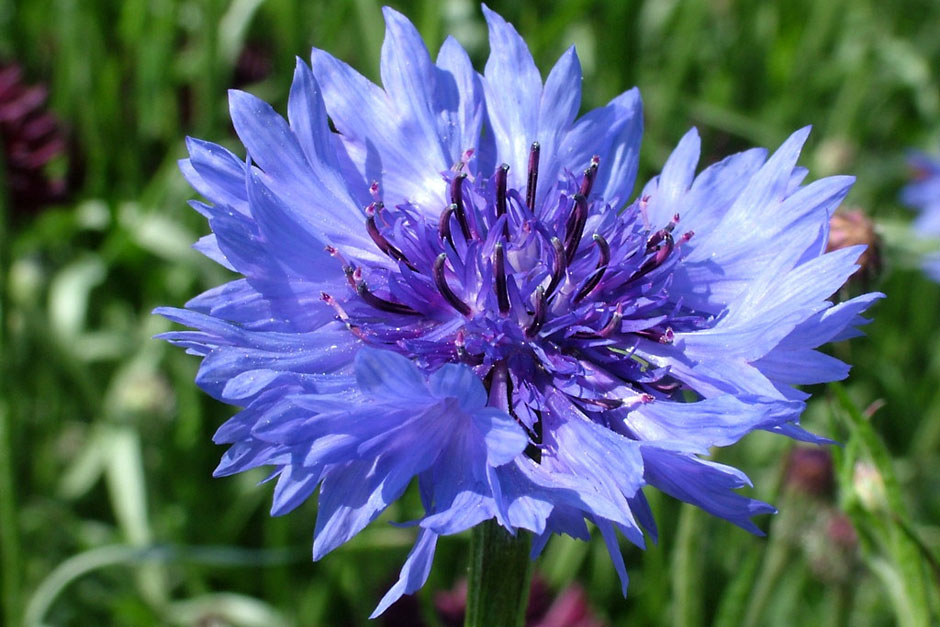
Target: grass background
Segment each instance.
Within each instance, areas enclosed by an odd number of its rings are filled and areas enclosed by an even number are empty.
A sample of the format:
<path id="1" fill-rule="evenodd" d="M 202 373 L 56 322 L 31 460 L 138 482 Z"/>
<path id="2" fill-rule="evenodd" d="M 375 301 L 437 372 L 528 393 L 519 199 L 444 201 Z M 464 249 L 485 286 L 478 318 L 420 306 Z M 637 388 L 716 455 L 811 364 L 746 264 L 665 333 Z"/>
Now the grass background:
<path id="1" fill-rule="evenodd" d="M 30 215 L 7 205 L 0 250 L 3 337 L 0 406 L 0 563 L 5 625 L 359 625 L 396 577 L 413 535 L 384 521 L 410 519 L 419 506 L 412 492 L 349 544 L 315 565 L 309 559 L 315 507 L 312 501 L 284 518 L 269 518 L 270 487 L 257 487 L 261 473 L 211 480 L 221 450 L 210 443 L 211 432 L 234 410 L 209 400 L 193 385 L 197 359 L 149 338 L 168 326 L 149 314 L 154 306 L 180 303 L 227 278 L 225 272 L 188 248 L 207 227 L 184 203 L 193 195 L 176 169 L 187 133 L 238 148 L 227 119 L 225 90 L 240 80 L 237 61 L 248 47 L 270 72 L 243 87 L 284 109 L 295 56 L 307 57 L 311 46 L 322 47 L 376 79 L 383 24 L 378 3 L 283 0 L 14 0 L 0 5 L 0 60 L 20 62 L 31 81 L 48 85 L 51 106 L 74 139 L 74 154 L 51 165 L 73 175 L 69 201 Z M 847 202 L 875 216 L 885 237 L 883 276 L 875 286 L 889 295 L 876 309 L 867 337 L 832 349 L 855 366 L 846 384 L 817 389 L 804 423 L 845 443 L 834 450 L 836 491 L 829 498 L 816 498 L 784 488 L 784 461 L 792 443 L 760 433 L 716 456 L 747 471 L 756 484 L 751 494 L 777 504 L 782 514 L 758 521 L 770 536 L 761 539 L 651 492 L 661 540 L 644 552 L 624 546 L 632 583 L 625 601 L 602 543 L 554 539 L 536 569 L 552 590 L 583 585 L 595 615 L 611 625 L 929 625 L 940 621 L 936 557 L 940 552 L 940 288 L 920 276 L 912 256 L 907 211 L 897 205 L 906 149 L 940 147 L 940 5 L 930 0 L 793 0 L 788 2 L 561 0 L 535 3 L 490 3 L 521 30 L 544 74 L 569 44 L 576 44 L 584 67 L 584 111 L 637 84 L 644 96 L 646 125 L 640 179 L 653 175 L 689 125 L 700 127 L 705 164 L 750 145 L 776 146 L 796 127 L 816 127 L 801 160 L 814 178 L 844 172 L 859 178 Z M 487 54 L 485 25 L 477 5 L 467 0 L 389 2 L 410 16 L 434 51 L 447 33 L 456 35 L 481 69 Z M 443 540 L 428 585 L 384 624 L 436 624 L 434 597 L 464 575 L 467 537 Z M 852 521 L 858 542 L 841 542 L 832 529 L 844 515 Z"/>

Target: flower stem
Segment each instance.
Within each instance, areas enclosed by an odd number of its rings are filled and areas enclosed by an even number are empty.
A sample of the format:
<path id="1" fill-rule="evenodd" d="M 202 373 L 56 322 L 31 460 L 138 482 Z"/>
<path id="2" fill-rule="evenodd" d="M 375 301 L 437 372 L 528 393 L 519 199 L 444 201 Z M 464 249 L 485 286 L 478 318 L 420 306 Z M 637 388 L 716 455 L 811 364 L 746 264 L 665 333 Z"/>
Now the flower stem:
<path id="1" fill-rule="evenodd" d="M 0 616 L 9 625 L 19 624 L 20 600 L 22 567 L 19 534 L 19 523 L 15 492 L 17 481 L 15 476 L 13 403 L 9 401 L 10 397 L 8 364 L 12 363 L 10 348 L 7 344 L 8 293 L 6 284 L 10 265 L 10 254 L 8 236 L 8 216 L 3 145 L 0 145 L 0 354 L 4 359 L 0 360 L 0 579 L 2 586 L 0 597 L 2 608 Z"/>
<path id="2" fill-rule="evenodd" d="M 492 519 L 474 527 L 472 534 L 466 618 L 464 627 L 521 627 L 524 621 L 532 572 L 532 562 L 529 558 L 531 539 L 528 533 L 520 530 L 513 536 Z"/>

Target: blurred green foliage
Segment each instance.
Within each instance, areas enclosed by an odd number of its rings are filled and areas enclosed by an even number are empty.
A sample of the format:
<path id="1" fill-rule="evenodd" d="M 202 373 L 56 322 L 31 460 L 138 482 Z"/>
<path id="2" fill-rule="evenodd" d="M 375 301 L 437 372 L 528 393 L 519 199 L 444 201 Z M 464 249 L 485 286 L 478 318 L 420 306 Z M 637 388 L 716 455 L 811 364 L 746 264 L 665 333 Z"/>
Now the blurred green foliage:
<path id="1" fill-rule="evenodd" d="M 216 480 L 209 476 L 222 450 L 210 443 L 211 432 L 234 410 L 206 399 L 193 384 L 197 360 L 149 338 L 169 325 L 148 313 L 157 305 L 181 303 L 228 276 L 189 248 L 207 227 L 184 203 L 193 195 L 176 169 L 187 133 L 238 148 L 227 119 L 225 90 L 236 83 L 284 109 L 294 58 L 320 46 L 376 79 L 383 27 L 379 5 L 371 0 L 332 1 L 266 0 L 13 0 L 0 5 L 0 61 L 20 62 L 31 81 L 48 84 L 51 107 L 65 124 L 75 148 L 57 167 L 71 171 L 72 197 L 62 205 L 28 216 L 7 205 L 1 238 L 0 564 L 5 624 L 362 625 L 386 587 L 393 582 L 413 535 L 384 522 L 414 518 L 420 506 L 412 493 L 349 544 L 315 565 L 309 560 L 315 503 L 275 520 L 267 514 L 270 487 L 257 487 L 263 473 Z M 849 172 L 859 179 L 847 203 L 863 207 L 887 226 L 886 273 L 879 286 L 890 297 L 876 307 L 868 336 L 834 348 L 856 368 L 845 387 L 819 388 L 804 423 L 845 443 L 835 450 L 837 495 L 827 501 L 782 488 L 788 441 L 759 433 L 716 457 L 745 469 L 755 481 L 754 495 L 778 504 L 782 514 L 759 522 L 770 534 L 760 539 L 654 493 L 649 494 L 661 527 L 659 542 L 643 552 L 624 546 L 633 582 L 625 601 L 602 544 L 553 539 L 536 569 L 555 591 L 581 581 L 598 616 L 616 625 L 936 625 L 940 536 L 940 289 L 911 269 L 897 192 L 906 175 L 903 156 L 907 147 L 937 147 L 940 134 L 940 5 L 930 0 L 850 0 L 770 2 L 721 0 L 554 0 L 536 3 L 491 2 L 525 36 L 543 72 L 573 42 L 584 64 L 584 111 L 637 84 L 644 96 L 646 125 L 640 178 L 654 174 L 689 125 L 700 126 L 706 163 L 749 145 L 777 146 L 797 126 L 816 125 L 802 160 L 814 177 Z M 449 32 L 461 40 L 481 69 L 487 54 L 485 25 L 478 7 L 468 0 L 389 2 L 413 19 L 433 52 Z M 396 611 L 413 613 L 400 624 L 433 623 L 435 592 L 452 587 L 465 571 L 466 537 L 443 541 L 428 586 Z M 858 542 L 831 531 L 847 514 Z M 884 403 L 876 412 L 859 411 L 878 399 Z"/>

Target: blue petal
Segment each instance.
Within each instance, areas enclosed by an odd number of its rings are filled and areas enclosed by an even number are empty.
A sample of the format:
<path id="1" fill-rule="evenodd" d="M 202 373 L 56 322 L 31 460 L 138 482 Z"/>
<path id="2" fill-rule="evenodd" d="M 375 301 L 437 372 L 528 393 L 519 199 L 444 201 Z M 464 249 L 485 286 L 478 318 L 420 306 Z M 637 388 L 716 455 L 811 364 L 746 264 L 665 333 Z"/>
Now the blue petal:
<path id="1" fill-rule="evenodd" d="M 427 401 L 428 389 L 423 374 L 419 371 L 412 361 L 394 352 L 365 347 L 357 353 L 355 361 L 356 380 L 362 391 L 368 395 L 381 400 L 395 399 L 407 401 Z"/>
<path id="2" fill-rule="evenodd" d="M 618 208 L 628 201 L 634 186 L 639 163 L 639 156 L 643 127 L 642 103 L 639 90 L 633 88 L 611 101 L 610 105 L 615 111 L 615 120 L 606 133 L 612 140 L 606 158 L 602 155 L 602 165 L 595 183 L 595 188 L 601 191 L 601 195 L 613 208 Z"/>
<path id="3" fill-rule="evenodd" d="M 382 47 L 380 70 L 383 84 L 389 99 L 413 142 L 417 143 L 411 148 L 430 163 L 429 174 L 434 174 L 450 166 L 447 157 L 452 156 L 443 154 L 439 140 L 434 108 L 435 92 L 435 71 L 428 52 L 419 34 L 411 22 L 400 13 L 388 7 L 383 7 L 386 24 L 385 38 Z"/>
<path id="4" fill-rule="evenodd" d="M 473 412 L 483 408 L 487 400 L 486 390 L 479 378 L 471 368 L 462 364 L 446 364 L 431 375 L 428 382 L 431 393 L 434 397 L 442 399 L 449 398 L 457 399 L 462 409 L 468 412 Z"/>
<path id="5" fill-rule="evenodd" d="M 559 157 L 562 166 L 576 173 L 588 167 L 593 156 L 599 156 L 600 164 L 593 188 L 592 197 L 602 198 L 617 210 L 627 201 L 635 183 L 642 133 L 642 106 L 639 91 L 635 88 L 616 97 L 605 107 L 593 110 L 577 120 L 566 136 L 559 149 Z"/>
<path id="6" fill-rule="evenodd" d="M 794 419 L 803 411 L 804 403 L 722 395 L 692 403 L 657 401 L 636 408 L 626 416 L 625 423 L 642 441 L 671 441 L 688 447 L 690 451 L 706 455 L 711 446 L 727 446 L 736 442 L 755 429 L 767 429 Z"/>
<path id="7" fill-rule="evenodd" d="M 246 208 L 245 173 L 245 163 L 225 148 L 216 144 L 187 136 L 186 143 L 191 158 L 180 162 L 181 167 L 191 185 L 201 194 L 213 202 L 239 209 Z"/>
<path id="8" fill-rule="evenodd" d="M 385 203 L 394 205 L 407 201 L 416 203 L 419 209 L 437 217 L 444 203 L 446 186 L 438 173 L 452 165 L 442 159 L 440 150 L 412 150 L 415 145 L 423 147 L 427 141 L 423 131 L 402 123 L 397 112 L 392 109 L 385 92 L 347 65 L 323 51 L 314 49 L 311 56 L 313 70 L 322 89 L 324 99 L 331 118 L 340 133 L 339 137 L 349 158 L 366 181 L 376 181 Z"/>
<path id="9" fill-rule="evenodd" d="M 437 58 L 437 65 L 442 71 L 438 73 L 436 99 L 441 109 L 440 114 L 442 120 L 441 139 L 445 147 L 445 156 L 456 155 L 479 144 L 484 112 L 483 87 L 467 53 L 453 37 L 447 37 L 442 45 Z M 477 149 L 477 172 L 490 172 L 495 166 L 493 155 L 481 154 Z"/>
<path id="10" fill-rule="evenodd" d="M 274 492 L 271 510 L 271 516 L 280 516 L 293 510 L 313 494 L 320 479 L 320 472 L 311 472 L 299 465 L 287 465 L 281 471 Z"/>
<path id="11" fill-rule="evenodd" d="M 483 408 L 473 413 L 474 424 L 482 432 L 486 447 L 486 456 L 487 464 L 495 467 L 508 463 L 524 451 L 528 443 L 527 437 L 522 429 L 509 414 L 495 408 Z"/>
<path id="12" fill-rule="evenodd" d="M 525 189 L 528 156 L 532 142 L 538 141 L 538 115 L 542 84 L 539 72 L 525 43 L 513 26 L 509 24 L 499 15 L 483 4 L 483 12 L 489 28 L 490 52 L 484 71 L 484 86 L 489 120 L 493 128 L 499 158 L 510 166 L 508 177 L 510 188 Z"/>
<path id="13" fill-rule="evenodd" d="M 380 615 L 404 594 L 411 594 L 423 586 L 429 575 L 437 541 L 438 535 L 431 531 L 423 529 L 419 532 L 417 540 L 400 573 L 400 577 L 397 583 L 387 592 L 369 618 L 374 619 Z"/>
<path id="14" fill-rule="evenodd" d="M 806 385 L 841 380 L 848 376 L 850 367 L 840 360 L 814 350 L 805 349 L 792 351 L 775 350 L 763 358 L 754 362 L 754 366 L 760 369 L 767 377 L 776 382 L 791 385 Z"/>
<path id="15" fill-rule="evenodd" d="M 655 229 L 660 228 L 669 222 L 677 212 L 680 199 L 689 189 L 695 177 L 695 172 L 700 154 L 700 139 L 696 129 L 692 128 L 683 137 L 664 165 L 662 173 L 658 177 L 656 193 L 652 194 L 647 205 L 647 213 L 650 225 Z"/>
<path id="16" fill-rule="evenodd" d="M 549 189 L 555 184 L 562 166 L 567 165 L 560 163 L 556 155 L 566 135 L 578 112 L 581 99 L 581 66 L 574 47 L 570 47 L 561 57 L 550 72 L 541 95 L 538 112 L 538 124 L 537 139 L 540 143 L 541 154 L 540 171 L 536 199 L 544 199 Z M 580 168 L 587 168 L 587 163 Z"/>
<path id="17" fill-rule="evenodd" d="M 731 490 L 751 485 L 742 472 L 730 467 L 699 459 L 689 454 L 646 446 L 642 450 L 648 483 L 676 498 L 697 506 L 746 530 L 757 535 L 765 535 L 750 519 L 757 514 L 775 513 L 776 509 L 766 503 L 745 497 Z"/>
<path id="18" fill-rule="evenodd" d="M 602 535 L 604 542 L 612 561 L 621 581 L 623 597 L 626 597 L 629 580 L 622 554 L 613 525 L 606 521 L 602 520 L 596 520 L 595 523 Z"/>
<path id="19" fill-rule="evenodd" d="M 236 131 L 252 158 L 265 172 L 282 184 L 297 187 L 297 195 L 302 196 L 304 192 L 315 191 L 310 185 L 312 171 L 297 139 L 286 122 L 269 104 L 246 92 L 231 90 L 229 94 L 231 118 Z"/>

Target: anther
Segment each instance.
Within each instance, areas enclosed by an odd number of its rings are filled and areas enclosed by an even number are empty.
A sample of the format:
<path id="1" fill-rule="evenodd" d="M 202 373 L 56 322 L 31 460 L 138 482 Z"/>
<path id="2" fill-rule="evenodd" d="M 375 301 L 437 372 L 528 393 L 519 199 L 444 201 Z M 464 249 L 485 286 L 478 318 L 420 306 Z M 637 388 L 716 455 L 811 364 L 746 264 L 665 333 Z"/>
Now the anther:
<path id="1" fill-rule="evenodd" d="M 377 296 L 370 291 L 364 281 L 358 283 L 357 288 L 358 293 L 366 303 L 375 308 L 384 311 L 405 315 L 421 315 L 417 311 L 406 305 L 386 300 Z"/>
<path id="2" fill-rule="evenodd" d="M 380 202 L 380 196 L 379 192 L 380 190 L 378 181 L 373 180 L 369 188 L 369 192 L 375 202 Z"/>
<path id="3" fill-rule="evenodd" d="M 584 175 L 580 186 L 579 193 L 587 198 L 590 194 L 595 180 L 600 160 L 598 155 L 592 156 L 591 165 L 584 171 Z"/>
<path id="4" fill-rule="evenodd" d="M 484 359 L 482 355 L 474 355 L 467 351 L 465 343 L 465 334 L 463 329 L 459 329 L 455 339 L 455 346 L 458 358 L 463 362 L 473 365 L 479 365 L 483 363 Z"/>
<path id="5" fill-rule="evenodd" d="M 525 330 L 526 337 L 532 338 L 538 334 L 545 320 L 547 306 L 545 294 L 545 290 L 540 286 L 535 290 L 535 309 L 531 323 Z"/>
<path id="6" fill-rule="evenodd" d="M 602 397 L 596 398 L 588 398 L 580 397 L 578 400 L 584 403 L 610 410 L 620 408 L 626 404 L 623 400 L 617 399 L 610 399 Z"/>
<path id="7" fill-rule="evenodd" d="M 336 311 L 338 318 L 344 322 L 349 322 L 349 316 L 342 307 L 331 295 L 324 291 L 321 291 L 321 300 L 322 300 Z"/>
<path id="8" fill-rule="evenodd" d="M 549 298 L 560 283 L 565 274 L 567 266 L 565 250 L 564 246 L 560 239 L 556 237 L 552 237 L 551 242 L 554 254 L 553 261 L 552 277 L 546 292 L 546 298 Z"/>
<path id="9" fill-rule="evenodd" d="M 648 329 L 636 332 L 636 335 L 647 338 L 662 344 L 673 344 L 675 337 L 675 333 L 671 327 L 667 327 L 664 331 L 661 332 L 654 329 Z"/>
<path id="10" fill-rule="evenodd" d="M 510 307 L 505 269 L 504 251 L 502 242 L 495 244 L 494 259 L 495 287 L 497 297 L 498 307 L 501 314 L 505 315 L 509 313 Z"/>
<path id="11" fill-rule="evenodd" d="M 596 288 L 604 274 L 610 261 L 610 250 L 609 245 L 604 237 L 599 234 L 594 234 L 593 239 L 599 250 L 599 257 L 597 265 L 595 269 L 588 280 L 574 298 L 574 302 L 577 303 L 589 294 Z"/>
<path id="12" fill-rule="evenodd" d="M 356 269 L 349 265 L 344 265 L 343 268 L 344 273 L 349 284 L 353 289 L 357 289 L 357 280 L 355 271 Z"/>
<path id="13" fill-rule="evenodd" d="M 678 246 L 683 244 L 689 241 L 694 235 L 694 231 L 690 230 L 682 235 L 679 240 L 676 244 Z"/>
<path id="14" fill-rule="evenodd" d="M 656 250 L 655 255 L 644 262 L 633 278 L 641 277 L 659 266 L 667 259 L 675 247 L 675 243 L 670 233 L 665 231 L 660 231 L 663 235 L 663 242 Z M 651 252 L 648 247 L 647 252 Z"/>
<path id="15" fill-rule="evenodd" d="M 468 316 L 472 313 L 472 309 L 465 303 L 458 298 L 448 285 L 444 273 L 444 266 L 447 257 L 446 253 L 441 253 L 436 259 L 433 265 L 433 276 L 437 289 L 452 307 L 464 316 Z"/>
<path id="16" fill-rule="evenodd" d="M 573 198 L 573 209 L 567 221 L 566 227 L 565 244 L 565 253 L 567 262 L 570 266 L 574 258 L 583 233 L 584 226 L 587 219 L 588 209 L 586 198 L 580 194 L 576 194 Z"/>
<path id="17" fill-rule="evenodd" d="M 452 204 L 443 210 L 440 217 L 439 224 L 439 236 L 442 241 L 448 241 L 454 248 L 454 244 L 451 232 L 450 223 L 451 216 L 453 215 L 456 210 L 456 205 Z"/>
<path id="18" fill-rule="evenodd" d="M 496 219 L 506 214 L 507 210 L 507 178 L 509 169 L 509 165 L 502 163 L 496 171 Z M 508 219 L 503 228 L 503 235 L 508 240 L 509 236 Z"/>
<path id="19" fill-rule="evenodd" d="M 475 152 L 474 149 L 471 148 L 464 151 L 459 161 L 453 165 L 452 170 L 456 172 L 461 172 L 467 165 L 469 161 L 473 156 Z"/>
<path id="20" fill-rule="evenodd" d="M 467 177 L 466 173 L 460 173 L 452 180 L 450 191 L 451 202 L 454 207 L 458 222 L 465 240 L 470 241 L 470 231 L 463 203 L 462 183 Z"/>
<path id="21" fill-rule="evenodd" d="M 398 248 L 393 245 L 382 235 L 377 226 L 375 220 L 375 215 L 376 209 L 381 209 L 382 203 L 374 203 L 367 208 L 366 228 L 370 236 L 379 249 L 391 258 L 403 263 L 415 272 L 417 269 Z"/>
<path id="22" fill-rule="evenodd" d="M 623 317 L 622 310 L 622 306 L 618 305 L 616 311 L 612 314 L 611 318 L 606 325 L 596 332 L 578 332 L 572 335 L 572 339 L 605 339 L 619 331 Z"/>
<path id="23" fill-rule="evenodd" d="M 667 232 L 672 233 L 677 225 L 680 219 L 680 213 L 675 213 L 671 221 L 664 228 Z"/>
<path id="24" fill-rule="evenodd" d="M 334 246 L 328 245 L 325 248 L 326 252 L 336 259 L 342 264 L 342 268 L 347 280 L 352 288 L 356 290 L 356 280 L 353 278 L 354 268 Z"/>
<path id="25" fill-rule="evenodd" d="M 351 321 L 348 315 L 342 307 L 332 296 L 325 292 L 321 292 L 321 299 L 335 310 L 337 314 L 337 318 L 345 324 L 348 330 L 361 339 L 366 339 L 365 335 L 361 329 Z"/>
<path id="26" fill-rule="evenodd" d="M 528 166 L 528 171 L 526 197 L 526 204 L 530 210 L 534 211 L 536 191 L 537 187 L 540 151 L 540 144 L 536 141 L 531 145 Z"/>

